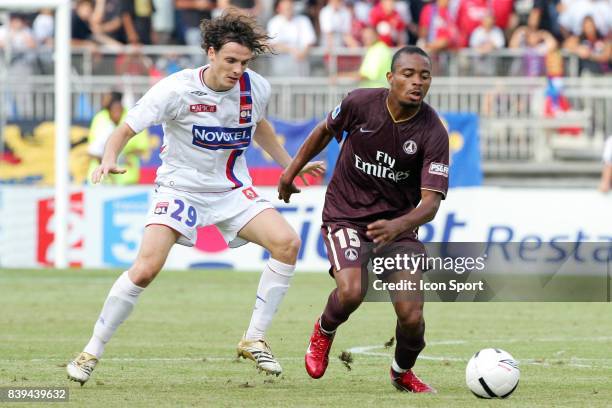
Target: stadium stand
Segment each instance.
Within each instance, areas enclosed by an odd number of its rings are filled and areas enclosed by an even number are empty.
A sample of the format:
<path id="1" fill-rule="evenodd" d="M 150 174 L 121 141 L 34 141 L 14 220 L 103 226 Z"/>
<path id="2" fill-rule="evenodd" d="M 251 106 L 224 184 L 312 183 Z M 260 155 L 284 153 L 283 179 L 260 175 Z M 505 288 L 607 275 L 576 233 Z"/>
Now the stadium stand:
<path id="1" fill-rule="evenodd" d="M 555 183 L 556 175 L 563 174 L 563 183 L 595 183 L 605 136 L 612 134 L 612 101 L 611 52 L 610 2 L 603 0 L 586 1 L 583 9 L 566 1 L 535 1 L 530 9 L 523 1 L 495 0 L 481 13 L 464 14 L 466 9 L 477 10 L 488 2 L 475 0 L 433 1 L 385 1 L 380 3 L 369 0 L 319 2 L 286 0 L 293 3 L 294 16 L 307 16 L 315 30 L 317 43 L 304 58 L 302 71 L 311 73 L 306 77 L 286 72 L 280 77 L 274 63 L 275 55 L 264 56 L 255 61 L 253 68 L 267 76 L 274 87 L 268 115 L 282 121 L 297 122 L 320 118 L 358 83 L 341 77 L 342 71 L 357 71 L 366 49 L 359 43 L 363 27 L 371 26 L 378 31 L 379 36 L 395 46 L 420 42 L 434 57 L 437 75 L 428 100 L 441 112 L 473 113 L 479 117 L 480 153 L 487 184 L 513 184 L 513 179 L 535 183 Z M 74 2 L 72 64 L 74 77 L 72 83 L 73 123 L 86 124 L 100 107 L 102 94 L 115 90 L 124 92 L 127 106 L 134 103 L 153 82 L 183 68 L 203 63 L 201 50 L 179 22 L 185 15 L 209 18 L 221 12 L 213 1 L 198 2 L 161 0 L 121 4 L 110 0 L 79 0 Z M 50 119 L 53 111 L 52 43 L 53 19 L 50 10 L 41 10 L 37 13 L 0 12 L 0 77 L 3 93 L 0 103 L 0 127 L 19 125 L 26 140 L 34 126 Z M 350 30 L 332 47 L 321 33 L 321 10 L 331 10 L 335 7 L 350 17 Z M 488 29 L 504 36 L 504 48 L 498 38 L 495 46 L 469 46 L 469 35 L 476 31 L 485 38 Z M 0 147 L 5 165 L 18 161 L 7 137 L 10 132 L 3 131 Z M 263 27 L 274 14 L 272 2 L 257 2 L 257 15 Z M 449 41 L 453 34 L 443 30 L 441 24 L 457 31 L 459 41 Z M 242 12 L 253 13 L 255 9 L 246 7 Z M 28 80 L 12 81 L 16 75 Z"/>

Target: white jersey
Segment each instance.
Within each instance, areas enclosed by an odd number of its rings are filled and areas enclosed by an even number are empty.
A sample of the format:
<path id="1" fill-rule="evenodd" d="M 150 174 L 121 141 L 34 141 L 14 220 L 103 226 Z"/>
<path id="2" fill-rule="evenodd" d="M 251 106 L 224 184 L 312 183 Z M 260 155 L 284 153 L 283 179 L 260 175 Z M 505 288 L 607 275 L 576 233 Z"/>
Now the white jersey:
<path id="1" fill-rule="evenodd" d="M 126 122 L 133 131 L 137 133 L 152 125 L 163 124 L 164 136 L 160 156 L 163 164 L 157 170 L 156 184 L 190 192 L 220 192 L 251 185 L 252 181 L 247 168 L 244 152 L 249 146 L 257 124 L 264 117 L 271 90 L 268 81 L 253 71 L 247 70 L 235 86 L 228 91 L 218 92 L 207 87 L 202 79 L 207 66 L 196 69 L 186 69 L 169 76 L 153 86 L 128 113 Z"/>

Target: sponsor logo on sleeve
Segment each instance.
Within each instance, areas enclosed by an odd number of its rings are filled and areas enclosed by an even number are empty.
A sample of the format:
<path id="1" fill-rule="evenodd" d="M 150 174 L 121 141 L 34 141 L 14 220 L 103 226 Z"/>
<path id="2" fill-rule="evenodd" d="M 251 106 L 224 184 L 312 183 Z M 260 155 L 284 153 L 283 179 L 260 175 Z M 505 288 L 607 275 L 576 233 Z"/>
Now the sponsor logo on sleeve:
<path id="1" fill-rule="evenodd" d="M 252 126 L 237 128 L 233 128 L 206 126 L 193 125 L 192 130 L 192 144 L 198 147 L 211 150 L 228 149 L 240 149 L 248 147 L 250 145 L 252 130 Z"/>
<path id="2" fill-rule="evenodd" d="M 429 169 L 429 173 L 431 174 L 438 175 L 446 177 L 448 177 L 448 165 L 441 163 L 432 162 L 430 165 Z"/>
<path id="3" fill-rule="evenodd" d="M 334 109 L 331 114 L 331 119 L 334 120 L 337 118 L 341 110 L 341 103 L 334 108 Z"/>
<path id="4" fill-rule="evenodd" d="M 191 105 L 190 106 L 190 112 L 195 113 L 204 113 L 202 112 L 209 113 L 216 112 L 217 110 L 217 105 L 197 104 L 193 104 Z"/>

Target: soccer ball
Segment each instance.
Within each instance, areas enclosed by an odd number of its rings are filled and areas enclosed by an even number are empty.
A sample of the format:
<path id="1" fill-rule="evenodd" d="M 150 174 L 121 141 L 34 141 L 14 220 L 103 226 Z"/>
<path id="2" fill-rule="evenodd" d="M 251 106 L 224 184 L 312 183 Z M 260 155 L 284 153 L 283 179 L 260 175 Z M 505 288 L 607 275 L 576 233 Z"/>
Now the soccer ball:
<path id="1" fill-rule="evenodd" d="M 480 398 L 507 398 L 514 392 L 518 385 L 520 376 L 520 372 L 517 361 L 507 352 L 499 349 L 491 348 L 479 350 L 469 361 L 466 368 L 466 381 L 467 385 L 474 395 Z"/>

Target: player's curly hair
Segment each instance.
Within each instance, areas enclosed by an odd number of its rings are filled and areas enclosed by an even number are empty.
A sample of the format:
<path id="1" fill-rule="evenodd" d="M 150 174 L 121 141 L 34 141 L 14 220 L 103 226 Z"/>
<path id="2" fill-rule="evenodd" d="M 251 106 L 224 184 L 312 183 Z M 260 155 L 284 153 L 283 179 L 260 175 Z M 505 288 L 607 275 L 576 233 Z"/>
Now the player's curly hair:
<path id="1" fill-rule="evenodd" d="M 211 46 L 215 51 L 219 51 L 226 43 L 233 42 L 243 45 L 253 52 L 255 56 L 270 51 L 268 42 L 270 38 L 262 28 L 258 25 L 254 19 L 241 13 L 235 9 L 230 8 L 217 18 L 202 21 L 200 27 L 202 34 L 202 50 L 207 51 Z"/>

